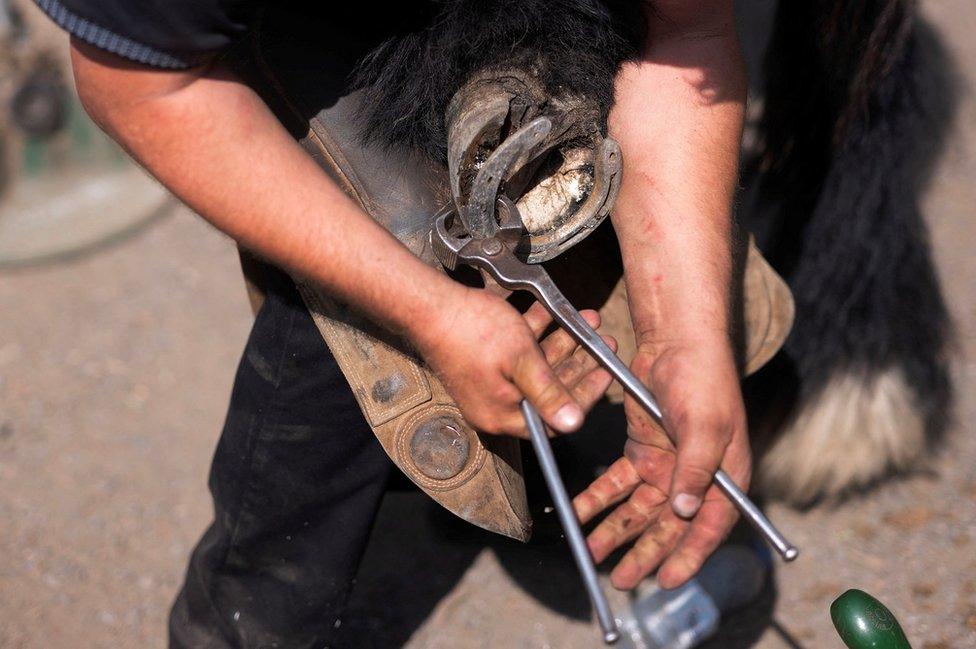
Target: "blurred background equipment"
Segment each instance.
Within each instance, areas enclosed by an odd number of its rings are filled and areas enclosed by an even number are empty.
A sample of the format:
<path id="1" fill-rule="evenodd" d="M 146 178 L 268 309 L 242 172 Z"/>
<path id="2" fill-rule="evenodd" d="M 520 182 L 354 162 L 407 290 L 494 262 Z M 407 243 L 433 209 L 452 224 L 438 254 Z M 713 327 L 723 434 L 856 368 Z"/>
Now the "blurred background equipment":
<path id="1" fill-rule="evenodd" d="M 75 98 L 61 41 L 51 42 L 38 35 L 15 0 L 0 0 L 0 267 L 47 261 L 83 252 L 128 235 L 162 214 L 171 202 L 166 191 L 137 167 L 89 120 Z"/>

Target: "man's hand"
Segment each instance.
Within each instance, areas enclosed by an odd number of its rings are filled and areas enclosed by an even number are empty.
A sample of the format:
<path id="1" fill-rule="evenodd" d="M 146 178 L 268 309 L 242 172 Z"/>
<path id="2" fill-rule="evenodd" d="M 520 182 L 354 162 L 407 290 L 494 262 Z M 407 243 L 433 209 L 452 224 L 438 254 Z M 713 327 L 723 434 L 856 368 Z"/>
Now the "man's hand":
<path id="1" fill-rule="evenodd" d="M 659 350 L 640 349 L 631 369 L 640 377 L 649 377 L 649 385 L 663 406 L 666 426 L 677 437 L 679 452 L 649 415 L 631 398 L 625 404 L 628 422 L 628 437 L 623 456 L 573 501 L 583 524 L 611 506 L 621 503 L 592 531 L 587 542 L 598 563 L 622 545 L 638 539 L 617 565 L 610 578 L 615 588 L 631 589 L 660 564 L 658 583 L 665 588 L 674 588 L 693 576 L 725 537 L 739 515 L 727 497 L 711 484 L 713 474 L 720 462 L 739 486 L 749 484 L 750 459 L 744 412 L 731 362 L 715 364 L 714 360 L 728 353 L 728 345 L 716 340 L 718 348 L 710 349 L 707 343 L 675 345 Z M 690 507 L 682 514 L 677 513 L 683 506 Z"/>
<path id="2" fill-rule="evenodd" d="M 692 576 L 730 530 L 737 516 L 733 507 L 711 482 L 720 466 L 744 489 L 748 487 L 750 464 L 744 411 L 730 339 L 732 198 L 735 189 L 745 96 L 745 83 L 731 0 L 657 1 L 648 16 L 648 41 L 640 60 L 625 65 L 616 79 L 616 104 L 610 116 L 610 132 L 622 145 L 624 169 L 620 195 L 612 217 L 620 244 L 631 312 L 639 351 L 631 367 L 657 397 L 676 448 L 632 399 L 625 402 L 629 437 L 623 457 L 576 499 L 577 512 L 585 520 L 626 499 L 592 533 L 588 541 L 598 561 L 626 542 L 637 541 L 612 573 L 614 586 L 630 589 L 661 564 L 658 580 L 665 587 L 675 587 Z"/>
<path id="3" fill-rule="evenodd" d="M 466 420 L 481 431 L 528 437 L 519 403 L 523 397 L 531 402 L 551 429 L 560 433 L 572 432 L 581 426 L 585 414 L 602 397 L 612 380 L 609 374 L 564 331 L 560 329 L 537 342 L 551 322 L 551 315 L 537 302 L 522 316 L 504 300 L 484 290 L 471 288 L 463 299 L 452 309 L 449 316 L 436 314 L 409 336 L 458 404 Z M 592 327 L 597 328 L 601 321 L 596 311 L 585 311 L 581 314 Z M 616 341 L 605 336 L 606 343 L 615 349 Z"/>

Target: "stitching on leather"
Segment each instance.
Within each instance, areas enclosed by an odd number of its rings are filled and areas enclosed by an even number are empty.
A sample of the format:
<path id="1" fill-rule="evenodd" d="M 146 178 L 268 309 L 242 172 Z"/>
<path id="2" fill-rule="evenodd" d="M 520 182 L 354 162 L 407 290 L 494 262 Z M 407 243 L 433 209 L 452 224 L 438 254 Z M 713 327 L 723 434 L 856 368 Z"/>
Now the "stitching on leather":
<path id="1" fill-rule="evenodd" d="M 396 463 L 411 479 L 423 488 L 434 491 L 445 491 L 457 488 L 467 482 L 478 473 L 484 464 L 488 452 L 474 431 L 469 428 L 457 407 L 445 404 L 424 406 L 404 419 L 398 427 L 395 437 Z M 446 480 L 438 480 L 425 475 L 415 468 L 407 447 L 411 434 L 422 421 L 441 415 L 449 416 L 456 419 L 470 433 L 471 445 L 476 451 L 458 474 Z"/>

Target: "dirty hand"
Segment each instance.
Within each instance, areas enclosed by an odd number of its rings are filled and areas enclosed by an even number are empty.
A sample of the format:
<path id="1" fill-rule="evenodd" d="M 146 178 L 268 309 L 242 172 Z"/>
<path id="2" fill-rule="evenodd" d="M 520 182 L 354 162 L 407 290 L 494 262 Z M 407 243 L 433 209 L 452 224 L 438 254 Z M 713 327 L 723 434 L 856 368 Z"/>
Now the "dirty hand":
<path id="1" fill-rule="evenodd" d="M 657 398 L 674 445 L 630 399 L 626 403 L 629 439 L 622 458 L 575 500 L 578 515 L 585 521 L 616 504 L 616 508 L 591 533 L 588 544 L 599 561 L 621 545 L 636 541 L 614 570 L 611 579 L 616 588 L 630 589 L 659 565 L 658 583 L 672 588 L 687 580 L 727 535 L 738 513 L 711 481 L 720 465 L 742 489 L 748 488 L 750 461 L 745 418 L 734 358 L 728 337 L 732 278 L 732 206 L 736 188 L 747 84 L 736 28 L 734 2 L 718 0 L 701 3 L 672 1 L 649 3 L 644 7 L 647 31 L 640 56 L 622 66 L 614 84 L 615 103 L 608 120 L 609 131 L 622 147 L 623 171 L 619 196 L 611 217 L 620 245 L 632 319 L 639 350 L 631 368 Z"/>
<path id="2" fill-rule="evenodd" d="M 520 314 L 506 301 L 482 289 L 470 289 L 450 313 L 436 317 L 419 332 L 408 336 L 455 400 L 466 420 L 480 431 L 528 437 L 519 403 L 524 398 L 534 405 L 547 425 L 557 433 L 569 433 L 579 428 L 585 415 L 604 394 L 612 378 L 561 329 L 538 341 L 551 322 L 551 315 L 537 302 L 524 314 Z M 601 323 L 596 311 L 584 311 L 583 316 L 594 329 Z M 616 341 L 606 336 L 607 343 L 615 349 Z"/>
<path id="3" fill-rule="evenodd" d="M 677 439 L 677 449 L 649 415 L 630 397 L 625 403 L 629 432 L 623 456 L 574 500 L 576 512 L 584 524 L 609 507 L 617 506 L 588 536 L 588 544 L 597 562 L 603 561 L 614 550 L 637 539 L 611 573 L 611 582 L 618 589 L 632 589 L 659 565 L 657 580 L 663 588 L 674 588 L 691 578 L 728 534 L 739 515 L 729 500 L 711 481 L 720 465 L 744 491 L 749 485 L 751 462 L 744 411 L 736 370 L 729 342 L 721 333 L 712 340 L 679 341 L 640 348 L 631 367 L 656 396 L 664 414 L 664 423 Z"/>

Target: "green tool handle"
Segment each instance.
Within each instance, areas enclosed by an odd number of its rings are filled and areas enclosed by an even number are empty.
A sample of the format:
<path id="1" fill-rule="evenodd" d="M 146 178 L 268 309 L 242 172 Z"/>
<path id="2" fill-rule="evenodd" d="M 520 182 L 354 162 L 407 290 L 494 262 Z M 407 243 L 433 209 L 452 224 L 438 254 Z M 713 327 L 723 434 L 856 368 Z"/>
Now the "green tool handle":
<path id="1" fill-rule="evenodd" d="M 851 588 L 831 603 L 830 612 L 831 620 L 844 643 L 851 649 L 911 649 L 911 645 L 897 620 L 890 610 L 875 598 L 863 591 Z"/>

